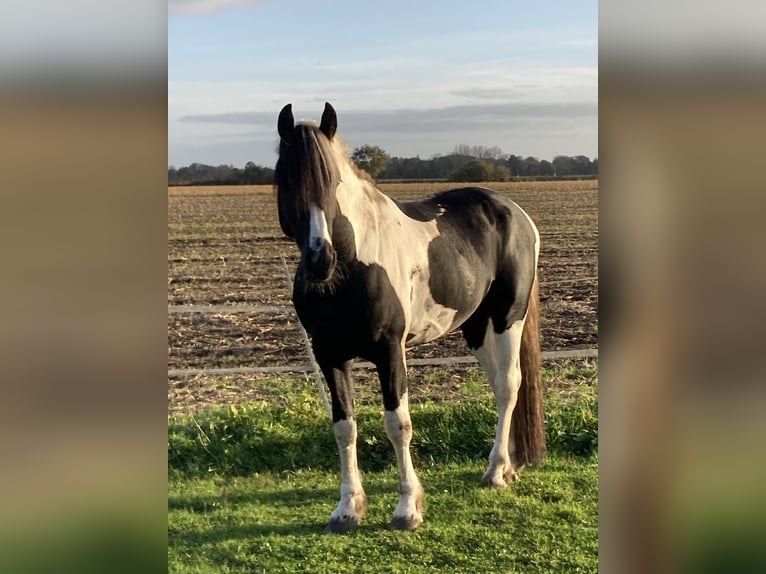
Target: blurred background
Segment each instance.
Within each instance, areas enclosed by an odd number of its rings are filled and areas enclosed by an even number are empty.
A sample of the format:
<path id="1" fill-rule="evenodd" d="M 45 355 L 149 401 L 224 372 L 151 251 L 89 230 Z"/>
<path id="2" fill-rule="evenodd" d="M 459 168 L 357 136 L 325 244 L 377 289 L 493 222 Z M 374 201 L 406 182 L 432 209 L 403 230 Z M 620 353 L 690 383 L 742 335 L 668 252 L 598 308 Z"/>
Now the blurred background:
<path id="1" fill-rule="evenodd" d="M 0 24 L 0 371 L 0 461 L 0 572 L 164 571 L 166 550 L 166 393 L 163 387 L 166 340 L 164 283 L 166 272 L 166 5 L 146 0 L 108 3 L 78 0 L 71 2 L 4 2 Z"/>
<path id="2" fill-rule="evenodd" d="M 601 338 L 600 441 L 600 567 L 605 572 L 754 572 L 766 569 L 766 553 L 760 541 L 766 532 L 766 463 L 764 453 L 766 391 L 762 363 L 766 235 L 762 221 L 766 199 L 761 160 L 765 147 L 766 14 L 762 3 L 742 2 L 713 5 L 690 2 L 601 2 L 599 13 L 599 147 L 602 166 L 600 189 Z"/>

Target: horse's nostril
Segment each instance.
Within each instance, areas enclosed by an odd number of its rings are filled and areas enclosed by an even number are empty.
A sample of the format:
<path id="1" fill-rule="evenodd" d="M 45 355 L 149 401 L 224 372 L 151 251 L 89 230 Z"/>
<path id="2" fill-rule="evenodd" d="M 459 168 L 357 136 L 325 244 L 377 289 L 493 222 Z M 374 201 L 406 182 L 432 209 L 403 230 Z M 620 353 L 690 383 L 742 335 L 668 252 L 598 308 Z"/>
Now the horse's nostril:
<path id="1" fill-rule="evenodd" d="M 307 277 L 310 281 L 317 282 L 326 282 L 331 278 L 334 272 L 337 260 L 336 254 L 331 245 L 327 243 L 323 243 L 321 248 L 317 250 L 312 249 L 308 249 L 304 256 L 305 258 L 305 266 L 307 273 Z"/>

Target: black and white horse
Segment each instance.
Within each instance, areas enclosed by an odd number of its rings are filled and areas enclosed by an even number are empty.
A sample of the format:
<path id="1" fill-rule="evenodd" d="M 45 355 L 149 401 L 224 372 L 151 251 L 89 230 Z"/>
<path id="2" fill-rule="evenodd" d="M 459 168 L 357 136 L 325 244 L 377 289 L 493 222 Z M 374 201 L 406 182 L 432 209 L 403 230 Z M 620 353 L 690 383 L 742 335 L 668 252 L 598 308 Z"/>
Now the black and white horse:
<path id="1" fill-rule="evenodd" d="M 431 341 L 459 327 L 486 374 L 498 402 L 498 422 L 488 468 L 481 481 L 484 485 L 503 488 L 525 464 L 539 462 L 546 454 L 541 396 L 537 282 L 536 273 L 540 236 L 528 215 L 517 204 L 489 189 L 469 187 L 443 192 L 423 201 L 397 202 L 380 192 L 347 158 L 347 150 L 335 136 L 338 117 L 328 102 L 318 127 L 312 121 L 295 124 L 290 103 L 283 108 L 278 118 L 279 156 L 275 173 L 280 228 L 300 247 L 301 256 L 294 283 L 293 300 L 297 314 L 312 339 L 314 353 L 331 392 L 334 434 L 340 451 L 341 498 L 329 521 L 328 530 L 341 533 L 357 527 L 367 507 L 356 452 L 357 433 L 351 364 L 358 356 L 377 365 L 385 411 L 385 429 L 396 453 L 400 497 L 390 526 L 395 529 L 415 530 L 422 522 L 423 489 L 414 470 L 409 448 L 412 435 L 404 348 Z"/>

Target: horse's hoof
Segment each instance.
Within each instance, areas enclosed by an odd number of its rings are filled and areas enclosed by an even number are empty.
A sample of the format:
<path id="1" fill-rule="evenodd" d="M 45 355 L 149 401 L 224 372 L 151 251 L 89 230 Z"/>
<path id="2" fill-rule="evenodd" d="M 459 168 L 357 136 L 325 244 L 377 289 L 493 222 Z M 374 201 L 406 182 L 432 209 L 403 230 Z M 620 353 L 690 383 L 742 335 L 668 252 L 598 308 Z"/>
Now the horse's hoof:
<path id="1" fill-rule="evenodd" d="M 331 519 L 326 528 L 326 530 L 333 533 L 342 534 L 355 530 L 360 525 L 360 518 L 356 516 L 345 516 L 334 519 Z"/>
<path id="2" fill-rule="evenodd" d="M 423 521 L 422 517 L 419 515 L 411 515 L 409 516 L 404 516 L 400 517 L 394 516 L 392 521 L 389 526 L 389 530 L 400 530 L 413 531 L 421 525 Z"/>
<path id="3" fill-rule="evenodd" d="M 492 488 L 501 489 L 506 488 L 507 484 L 503 477 L 495 475 L 490 476 L 484 475 L 481 480 L 481 485 L 485 487 Z"/>
<path id="4" fill-rule="evenodd" d="M 498 488 L 496 489 L 501 490 L 509 485 L 501 478 L 481 478 L 481 485 L 490 488 Z"/>

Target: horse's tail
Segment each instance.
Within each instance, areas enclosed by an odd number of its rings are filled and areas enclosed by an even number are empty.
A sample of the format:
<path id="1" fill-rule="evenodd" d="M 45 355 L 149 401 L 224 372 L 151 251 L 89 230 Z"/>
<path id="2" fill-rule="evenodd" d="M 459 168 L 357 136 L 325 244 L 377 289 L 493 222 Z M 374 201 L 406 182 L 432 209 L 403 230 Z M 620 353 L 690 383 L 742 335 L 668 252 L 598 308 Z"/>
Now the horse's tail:
<path id="1" fill-rule="evenodd" d="M 514 463 L 519 469 L 528 464 L 534 464 L 544 460 L 547 451 L 545 436 L 543 402 L 543 387 L 541 375 L 540 331 L 539 320 L 539 290 L 537 277 L 535 277 L 530 294 L 527 315 L 522 334 L 520 350 L 520 363 L 522 379 L 512 420 L 512 432 L 515 445 Z"/>

